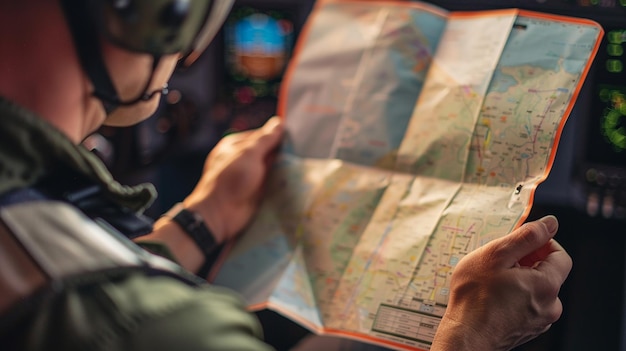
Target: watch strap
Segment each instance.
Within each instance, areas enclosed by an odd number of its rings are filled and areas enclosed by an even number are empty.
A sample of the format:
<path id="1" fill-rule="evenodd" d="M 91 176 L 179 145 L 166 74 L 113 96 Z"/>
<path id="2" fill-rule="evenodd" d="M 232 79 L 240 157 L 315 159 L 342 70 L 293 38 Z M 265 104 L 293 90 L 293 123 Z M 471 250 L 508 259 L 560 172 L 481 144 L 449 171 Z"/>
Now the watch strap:
<path id="1" fill-rule="evenodd" d="M 176 203 L 164 216 L 170 218 L 181 227 L 186 234 L 191 238 L 203 253 L 206 258 L 212 254 L 217 245 L 213 235 L 206 225 L 204 219 L 197 213 L 187 209 L 184 207 L 183 203 Z"/>

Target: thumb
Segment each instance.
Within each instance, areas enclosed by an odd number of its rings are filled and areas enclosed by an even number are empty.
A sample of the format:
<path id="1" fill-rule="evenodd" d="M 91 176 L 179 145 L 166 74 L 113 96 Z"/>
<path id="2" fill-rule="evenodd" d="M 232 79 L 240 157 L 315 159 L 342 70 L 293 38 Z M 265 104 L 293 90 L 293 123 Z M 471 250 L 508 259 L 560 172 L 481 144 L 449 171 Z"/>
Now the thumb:
<path id="1" fill-rule="evenodd" d="M 283 132 L 284 126 L 282 121 L 279 117 L 275 116 L 267 121 L 264 125 L 255 131 L 256 137 L 255 144 L 255 150 L 265 154 L 275 148 L 279 144 L 282 139 Z"/>
<path id="2" fill-rule="evenodd" d="M 550 215 L 544 217 L 537 221 L 527 223 L 522 226 L 508 235 L 500 239 L 500 243 L 496 243 L 499 247 L 499 251 L 507 266 L 512 266 L 519 262 L 519 261 L 545 246 L 549 243 L 556 233 L 558 229 L 558 219 L 554 216 Z"/>

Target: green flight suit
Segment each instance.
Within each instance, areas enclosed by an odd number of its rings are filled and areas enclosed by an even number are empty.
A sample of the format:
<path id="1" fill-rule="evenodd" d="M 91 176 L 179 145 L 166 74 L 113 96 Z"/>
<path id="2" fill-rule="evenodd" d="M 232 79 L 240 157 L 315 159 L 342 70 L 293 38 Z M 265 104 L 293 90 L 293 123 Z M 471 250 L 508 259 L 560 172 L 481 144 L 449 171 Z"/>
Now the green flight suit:
<path id="1" fill-rule="evenodd" d="M 100 245 L 85 246 L 94 252 L 81 253 L 81 243 L 73 245 L 71 232 L 84 239 L 110 241 L 107 232 L 69 204 L 52 201 L 43 201 L 3 207 L 0 212 L 0 349 L 11 350 L 271 350 L 262 340 L 262 329 L 256 317 L 245 309 L 242 299 L 231 291 L 207 284 L 194 284 L 189 273 L 181 272 L 182 279 L 174 274 L 153 274 L 146 270 L 115 266 L 117 261 L 100 255 Z M 43 120 L 7 100 L 0 98 L 0 195 L 21 188 L 31 187 L 41 179 L 55 172 L 75 172 L 102 186 L 105 196 L 119 206 L 140 213 L 153 201 L 156 193 L 152 185 L 123 186 L 114 180 L 100 160 L 83 147 L 75 145 L 61 133 Z M 33 236 L 49 243 L 39 245 L 43 255 L 34 254 L 18 239 L 20 234 L 27 239 L 35 231 L 42 231 Z M 128 245 L 130 254 L 121 259 L 133 258 L 133 248 L 137 248 L 138 256 L 146 255 L 157 259 L 125 238 L 115 238 L 116 245 Z M 108 268 L 102 270 L 79 267 L 71 256 L 82 257 L 79 262 L 99 262 Z M 70 255 L 46 254 L 45 249 L 56 245 Z M 56 265 L 64 267 L 59 276 L 64 283 L 54 280 Z M 174 267 L 171 271 L 182 270 L 171 262 L 158 257 L 162 264 Z M 114 257 L 117 252 L 109 247 L 109 253 Z"/>

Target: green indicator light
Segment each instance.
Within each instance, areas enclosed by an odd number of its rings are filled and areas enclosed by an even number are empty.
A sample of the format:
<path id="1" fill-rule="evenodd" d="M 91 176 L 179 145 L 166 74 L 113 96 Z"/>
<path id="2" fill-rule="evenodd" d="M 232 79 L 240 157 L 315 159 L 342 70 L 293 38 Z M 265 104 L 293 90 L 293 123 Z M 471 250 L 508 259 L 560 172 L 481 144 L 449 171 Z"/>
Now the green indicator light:
<path id="1" fill-rule="evenodd" d="M 602 88 L 599 93 L 599 96 L 602 102 L 607 102 L 610 100 L 612 93 L 612 92 L 610 89 L 606 88 Z"/>
<path id="2" fill-rule="evenodd" d="M 607 39 L 609 43 L 614 44 L 621 44 L 625 42 L 626 40 L 626 31 L 624 30 L 613 30 L 607 33 Z"/>
<path id="3" fill-rule="evenodd" d="M 593 5 L 598 5 L 599 1 L 600 0 L 592 0 L 589 2 Z"/>
<path id="4" fill-rule="evenodd" d="M 610 107 L 604 110 L 602 121 L 602 133 L 608 142 L 613 146 L 615 150 L 621 152 L 626 150 L 626 96 L 622 91 L 611 89 L 610 92 L 604 92 L 603 95 L 610 95 Z"/>
<path id="5" fill-rule="evenodd" d="M 619 36 L 620 38 L 619 32 L 614 30 L 607 33 L 607 39 L 609 43 L 614 44 L 619 44 Z"/>
<path id="6" fill-rule="evenodd" d="M 606 126 L 609 127 L 614 128 L 618 125 L 621 115 L 620 113 L 614 110 L 613 110 L 606 114 Z"/>
<path id="7" fill-rule="evenodd" d="M 610 98 L 612 102 L 614 105 L 619 104 L 620 104 L 625 101 L 625 96 L 621 91 L 617 90 L 611 90 L 610 93 Z"/>
<path id="8" fill-rule="evenodd" d="M 624 7 L 626 7 L 626 0 L 619 0 L 620 5 Z"/>
<path id="9" fill-rule="evenodd" d="M 606 68 L 608 72 L 613 73 L 621 73 L 623 70 L 623 64 L 620 60 L 612 59 L 611 59 L 606 61 Z"/>
<path id="10" fill-rule="evenodd" d="M 623 150 L 626 149 L 626 129 L 622 128 L 618 128 L 620 129 L 615 130 L 610 133 L 609 134 L 609 139 L 614 145 Z"/>
<path id="11" fill-rule="evenodd" d="M 608 44 L 607 47 L 607 51 L 608 55 L 613 56 L 622 56 L 624 52 L 623 48 L 621 45 L 617 44 Z"/>
<path id="12" fill-rule="evenodd" d="M 597 171 L 594 169 L 588 169 L 586 173 L 586 177 L 589 182 L 593 182 L 596 180 L 597 176 Z"/>
<path id="13" fill-rule="evenodd" d="M 265 96 L 268 92 L 268 91 L 267 87 L 260 85 L 256 87 L 255 87 L 254 91 L 255 90 L 258 96 Z"/>

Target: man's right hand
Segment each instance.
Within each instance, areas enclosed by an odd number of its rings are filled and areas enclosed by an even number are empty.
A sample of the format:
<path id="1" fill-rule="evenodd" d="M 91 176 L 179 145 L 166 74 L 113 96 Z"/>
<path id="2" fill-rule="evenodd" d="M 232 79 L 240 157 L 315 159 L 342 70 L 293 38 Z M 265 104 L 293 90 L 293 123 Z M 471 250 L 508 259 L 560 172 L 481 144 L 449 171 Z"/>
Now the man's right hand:
<path id="1" fill-rule="evenodd" d="M 494 351 L 492 350 L 509 350 L 530 340 L 548 330 L 553 323 L 562 315 L 562 305 L 558 295 L 560 288 L 571 270 L 572 260 L 566 252 L 553 238 L 558 228 L 558 220 L 553 216 L 547 216 L 537 221 L 526 223 L 507 236 L 494 240 L 470 253 L 459 262 L 453 273 L 451 283 L 451 294 L 446 312 L 439 326 L 431 351 L 466 350 Z"/>
<path id="2" fill-rule="evenodd" d="M 260 128 L 232 134 L 223 138 L 212 150 L 206 158 L 203 173 L 191 194 L 183 202 L 185 207 L 201 215 L 218 244 L 232 239 L 245 227 L 257 210 L 264 188 L 264 183 L 283 135 L 283 123 L 279 117 L 273 117 Z M 154 232 L 139 239 L 139 241 L 148 240 L 165 243 L 180 265 L 192 272 L 197 272 L 205 258 L 200 249 L 178 226 L 165 216 L 156 222 Z"/>

